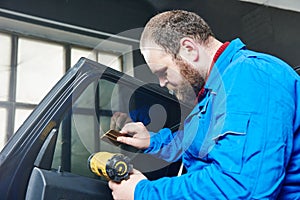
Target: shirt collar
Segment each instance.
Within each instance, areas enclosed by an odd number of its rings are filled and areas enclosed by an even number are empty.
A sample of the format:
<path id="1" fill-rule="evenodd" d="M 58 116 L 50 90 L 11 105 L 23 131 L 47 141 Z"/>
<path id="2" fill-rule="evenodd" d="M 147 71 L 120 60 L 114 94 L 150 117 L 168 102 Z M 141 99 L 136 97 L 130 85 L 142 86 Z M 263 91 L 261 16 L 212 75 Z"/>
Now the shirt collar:
<path id="1" fill-rule="evenodd" d="M 234 56 L 239 50 L 244 49 L 245 49 L 245 44 L 238 38 L 234 40 L 230 42 L 230 43 L 227 47 L 221 54 L 217 59 L 215 63 L 211 63 L 213 64 L 213 66 L 208 78 L 204 87 L 206 89 L 214 91 L 219 84 L 217 83 L 220 81 L 222 81 L 221 77 L 223 73 L 228 66 L 231 62 Z"/>

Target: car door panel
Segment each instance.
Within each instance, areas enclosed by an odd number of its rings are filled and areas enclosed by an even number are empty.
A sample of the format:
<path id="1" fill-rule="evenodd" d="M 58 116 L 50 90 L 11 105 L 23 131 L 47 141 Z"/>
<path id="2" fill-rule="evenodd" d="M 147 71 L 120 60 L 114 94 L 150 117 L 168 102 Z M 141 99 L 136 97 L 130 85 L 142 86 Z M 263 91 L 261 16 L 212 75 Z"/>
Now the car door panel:
<path id="1" fill-rule="evenodd" d="M 86 199 L 87 200 L 108 200 L 112 199 L 111 193 L 108 187 L 107 182 L 81 176 L 65 172 L 53 171 L 49 170 L 45 170 L 35 167 L 32 172 L 29 182 L 26 195 L 26 200 L 82 200 Z"/>

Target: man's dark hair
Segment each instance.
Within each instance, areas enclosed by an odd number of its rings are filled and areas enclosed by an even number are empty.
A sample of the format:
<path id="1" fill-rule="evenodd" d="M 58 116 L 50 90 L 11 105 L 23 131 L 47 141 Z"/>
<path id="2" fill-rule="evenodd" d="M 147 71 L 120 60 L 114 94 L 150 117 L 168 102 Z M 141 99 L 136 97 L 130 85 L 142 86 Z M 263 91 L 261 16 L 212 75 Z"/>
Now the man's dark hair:
<path id="1" fill-rule="evenodd" d="M 189 37 L 201 43 L 205 43 L 209 37 L 214 35 L 211 29 L 207 23 L 198 15 L 192 12 L 185 11 L 181 10 L 174 10 L 172 11 L 167 11 L 159 14 L 150 19 L 150 20 L 146 25 L 141 38 L 141 48 L 146 47 L 146 43 L 151 40 L 164 49 L 168 53 L 175 57 L 178 54 L 180 46 L 180 40 L 184 37 Z"/>

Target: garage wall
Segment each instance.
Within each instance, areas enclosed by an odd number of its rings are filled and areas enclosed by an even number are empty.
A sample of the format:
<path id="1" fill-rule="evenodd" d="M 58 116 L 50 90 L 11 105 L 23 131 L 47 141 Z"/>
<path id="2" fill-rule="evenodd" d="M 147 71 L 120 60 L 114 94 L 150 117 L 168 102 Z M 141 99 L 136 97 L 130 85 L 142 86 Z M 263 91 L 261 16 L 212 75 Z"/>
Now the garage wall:
<path id="1" fill-rule="evenodd" d="M 114 33 L 118 33 L 126 30 L 143 26 L 145 22 L 155 11 L 152 5 L 144 1 L 139 2 L 132 0 L 87 0 L 89 1 L 81 0 L 28 0 L 24 1 L 14 0 L 2 0 L 0 3 L 0 7 L 3 8 L 35 16 L 70 24 L 103 31 L 103 32 Z"/>
<path id="2" fill-rule="evenodd" d="M 2 0 L 0 3 L 0 8 L 3 8 L 44 18 L 79 26 L 110 33 L 115 34 L 136 28 L 143 27 L 149 18 L 159 12 L 171 9 L 185 9 L 196 12 L 208 21 L 218 38 L 224 41 L 239 37 L 252 49 L 270 53 L 282 58 L 293 66 L 300 65 L 300 58 L 298 50 L 300 43 L 300 27 L 299 23 L 300 19 L 300 15 L 298 12 L 279 9 L 251 3 L 234 0 L 191 0 L 187 1 L 177 0 L 166 0 L 162 1 L 154 0 L 91 0 L 87 1 L 81 0 L 28 0 L 24 1 L 12 0 Z M 136 65 L 143 61 L 137 52 Z M 128 36 L 139 40 L 139 33 L 136 34 Z"/>

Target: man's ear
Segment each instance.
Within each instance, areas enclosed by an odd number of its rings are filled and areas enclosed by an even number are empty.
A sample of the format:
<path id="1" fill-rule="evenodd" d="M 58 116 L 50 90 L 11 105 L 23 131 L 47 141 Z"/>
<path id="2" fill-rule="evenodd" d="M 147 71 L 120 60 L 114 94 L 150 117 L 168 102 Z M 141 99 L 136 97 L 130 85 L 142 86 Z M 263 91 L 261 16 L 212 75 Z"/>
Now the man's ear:
<path id="1" fill-rule="evenodd" d="M 197 44 L 194 40 L 188 37 L 185 37 L 180 40 L 180 46 L 179 55 L 183 58 L 189 61 L 195 62 L 199 60 L 199 52 Z"/>

